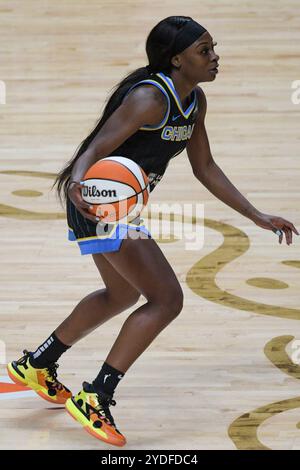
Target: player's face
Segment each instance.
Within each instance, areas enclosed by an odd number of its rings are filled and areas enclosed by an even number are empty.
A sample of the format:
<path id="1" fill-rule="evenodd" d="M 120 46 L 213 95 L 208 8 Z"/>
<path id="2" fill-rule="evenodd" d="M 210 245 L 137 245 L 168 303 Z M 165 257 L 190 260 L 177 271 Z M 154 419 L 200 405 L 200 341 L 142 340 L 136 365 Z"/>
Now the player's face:
<path id="1" fill-rule="evenodd" d="M 217 43 L 213 41 L 212 37 L 207 31 L 203 35 L 180 54 L 180 62 L 182 67 L 181 70 L 187 77 L 198 82 L 205 82 L 214 80 L 218 72 L 218 65 L 219 57 L 215 52 L 214 47 Z"/>

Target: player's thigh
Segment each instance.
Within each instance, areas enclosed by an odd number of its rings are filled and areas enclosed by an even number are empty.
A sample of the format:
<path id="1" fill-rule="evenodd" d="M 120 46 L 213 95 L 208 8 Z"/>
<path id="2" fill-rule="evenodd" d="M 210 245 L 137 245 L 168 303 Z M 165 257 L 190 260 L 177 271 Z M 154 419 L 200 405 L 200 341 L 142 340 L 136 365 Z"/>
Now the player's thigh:
<path id="1" fill-rule="evenodd" d="M 103 253 L 104 256 L 122 277 L 126 278 L 127 281 L 149 301 L 153 301 L 160 303 L 176 304 L 177 306 L 183 302 L 183 295 L 181 287 L 175 274 L 171 266 L 155 240 L 152 238 L 142 239 L 144 238 L 136 239 L 127 238 L 123 240 L 120 250 L 116 252 Z"/>
<path id="2" fill-rule="evenodd" d="M 109 261 L 104 257 L 102 253 L 97 253 L 92 255 L 97 268 L 105 285 L 108 293 L 115 301 L 124 304 L 132 305 L 138 301 L 141 293 L 137 290 L 120 274 L 117 271 Z"/>

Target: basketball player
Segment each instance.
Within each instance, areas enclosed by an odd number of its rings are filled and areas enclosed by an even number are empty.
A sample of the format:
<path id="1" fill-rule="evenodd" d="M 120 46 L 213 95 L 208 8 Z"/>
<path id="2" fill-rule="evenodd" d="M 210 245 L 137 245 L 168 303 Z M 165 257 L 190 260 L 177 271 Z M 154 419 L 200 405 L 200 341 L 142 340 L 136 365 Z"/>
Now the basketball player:
<path id="1" fill-rule="evenodd" d="M 189 16 L 171 16 L 159 22 L 147 37 L 146 48 L 149 64 L 134 71 L 119 83 L 107 103 L 101 118 L 92 132 L 83 142 L 75 155 L 59 174 L 56 181 L 59 197 L 62 190 L 66 201 L 69 240 L 77 240 L 82 255 L 91 254 L 105 284 L 104 288 L 91 293 L 81 300 L 69 316 L 34 352 L 25 351 L 22 358 L 9 364 L 8 369 L 11 379 L 27 385 L 53 404 L 66 403 L 67 410 L 86 430 L 99 439 L 117 446 L 123 446 L 127 441 L 117 427 L 109 407 L 116 404 L 113 395 L 118 384 L 130 367 L 163 329 L 180 314 L 183 304 L 183 293 L 175 274 L 164 255 L 139 218 L 131 221 L 127 231 L 139 231 L 141 236 L 112 238 L 113 225 L 99 223 L 98 219 L 88 211 L 89 205 L 82 200 L 80 183 L 87 169 L 100 159 L 112 155 L 120 155 L 136 161 L 149 176 L 151 192 L 161 179 L 171 159 L 187 148 L 187 154 L 194 174 L 215 196 L 262 228 L 279 232 L 279 244 L 285 234 L 287 245 L 292 244 L 292 232 L 299 234 L 293 224 L 281 217 L 261 213 L 234 187 L 212 158 L 205 128 L 206 97 L 198 83 L 214 81 L 218 72 L 219 57 L 214 50 L 215 43 L 207 30 Z M 75 396 L 57 379 L 58 358 L 76 342 L 114 316 L 136 304 L 142 293 L 147 301 L 127 318 L 100 371 L 91 383 L 84 382 L 82 390 Z"/>

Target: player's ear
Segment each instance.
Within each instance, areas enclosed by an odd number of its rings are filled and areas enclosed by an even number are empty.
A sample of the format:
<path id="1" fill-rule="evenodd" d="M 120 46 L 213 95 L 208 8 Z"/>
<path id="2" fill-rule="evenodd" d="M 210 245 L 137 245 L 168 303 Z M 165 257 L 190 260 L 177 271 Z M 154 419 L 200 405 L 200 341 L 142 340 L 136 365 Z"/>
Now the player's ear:
<path id="1" fill-rule="evenodd" d="M 179 55 L 175 55 L 173 58 L 172 56 L 171 63 L 176 69 L 180 69 L 181 66 L 180 59 Z"/>

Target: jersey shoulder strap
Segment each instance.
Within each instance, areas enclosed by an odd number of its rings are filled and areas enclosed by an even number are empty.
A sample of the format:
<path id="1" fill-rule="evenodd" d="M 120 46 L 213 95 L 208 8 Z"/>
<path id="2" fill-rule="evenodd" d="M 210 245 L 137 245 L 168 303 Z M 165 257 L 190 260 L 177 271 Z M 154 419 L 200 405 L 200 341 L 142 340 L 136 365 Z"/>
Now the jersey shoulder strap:
<path id="1" fill-rule="evenodd" d="M 165 125 L 168 120 L 170 112 L 171 107 L 170 98 L 167 92 L 163 86 L 157 81 L 153 79 L 144 79 L 134 84 L 128 89 L 123 98 L 123 99 L 129 94 L 131 90 L 140 85 L 146 84 L 150 84 L 155 86 L 163 93 L 167 100 L 167 109 L 165 115 L 160 123 L 156 125 L 145 125 L 139 128 L 139 130 L 156 130 L 160 129 Z"/>

